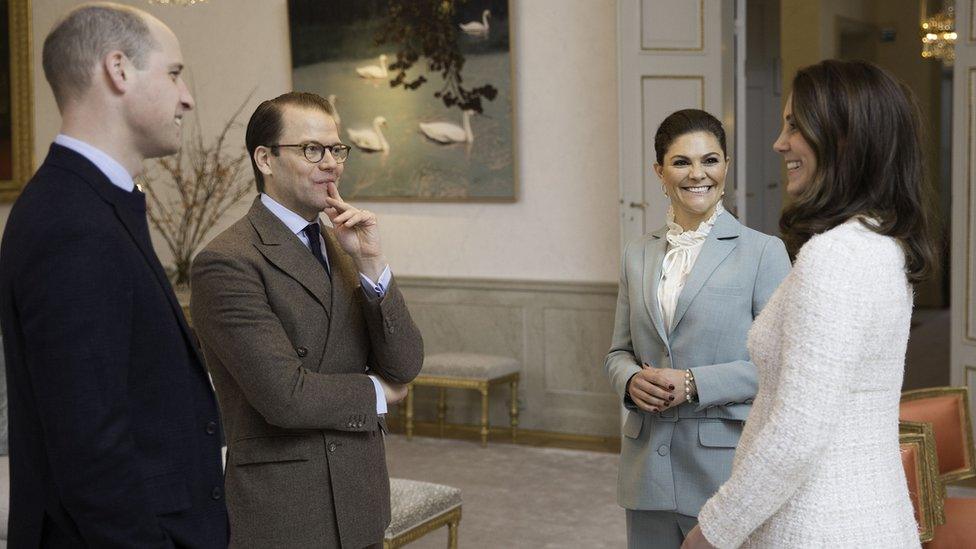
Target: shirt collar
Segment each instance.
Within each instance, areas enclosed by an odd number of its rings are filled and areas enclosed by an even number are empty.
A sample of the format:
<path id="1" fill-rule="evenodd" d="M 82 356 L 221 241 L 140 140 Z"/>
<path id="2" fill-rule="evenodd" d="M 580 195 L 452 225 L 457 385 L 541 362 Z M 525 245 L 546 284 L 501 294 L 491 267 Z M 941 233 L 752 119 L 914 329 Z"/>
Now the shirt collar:
<path id="1" fill-rule="evenodd" d="M 128 192 L 132 192 L 135 186 L 132 176 L 120 163 L 103 151 L 83 141 L 59 133 L 53 141 L 59 145 L 77 152 L 93 163 L 114 185 Z"/>
<path id="2" fill-rule="evenodd" d="M 303 231 L 310 223 L 301 216 L 282 205 L 265 193 L 260 193 L 260 201 L 267 207 L 269 211 L 282 221 L 291 232 L 297 235 Z"/>

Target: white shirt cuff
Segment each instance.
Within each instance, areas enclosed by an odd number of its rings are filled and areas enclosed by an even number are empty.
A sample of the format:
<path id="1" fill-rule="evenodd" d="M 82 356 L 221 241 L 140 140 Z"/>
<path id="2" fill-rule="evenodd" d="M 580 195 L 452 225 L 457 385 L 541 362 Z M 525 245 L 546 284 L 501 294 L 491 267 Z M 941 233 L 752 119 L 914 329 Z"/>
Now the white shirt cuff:
<path id="1" fill-rule="evenodd" d="M 359 273 L 364 291 L 376 298 L 380 298 L 384 297 L 391 280 L 392 274 L 389 265 L 386 265 L 377 282 L 373 282 L 370 278 L 363 273 Z"/>
<path id="2" fill-rule="evenodd" d="M 368 376 L 373 383 L 376 394 L 376 411 L 377 415 L 387 414 L 388 409 L 384 391 L 379 381 L 376 376 L 370 375 Z"/>

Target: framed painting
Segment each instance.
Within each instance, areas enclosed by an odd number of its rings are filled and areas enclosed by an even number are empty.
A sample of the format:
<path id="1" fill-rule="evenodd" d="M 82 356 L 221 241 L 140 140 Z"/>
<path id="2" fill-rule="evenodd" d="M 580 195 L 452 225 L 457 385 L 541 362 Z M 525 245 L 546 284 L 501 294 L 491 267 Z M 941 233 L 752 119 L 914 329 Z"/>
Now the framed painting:
<path id="1" fill-rule="evenodd" d="M 512 72 L 508 0 L 288 0 L 293 90 L 313 92 L 330 99 L 337 112 L 341 139 L 353 148 L 345 167 L 341 185 L 344 198 L 362 201 L 490 202 L 514 202 L 517 189 L 513 121 Z"/>
<path id="2" fill-rule="evenodd" d="M 30 0 L 0 0 L 0 28 L 7 30 L 0 39 L 0 202 L 10 202 L 16 199 L 33 170 L 33 113 L 31 89 L 31 51 Z"/>

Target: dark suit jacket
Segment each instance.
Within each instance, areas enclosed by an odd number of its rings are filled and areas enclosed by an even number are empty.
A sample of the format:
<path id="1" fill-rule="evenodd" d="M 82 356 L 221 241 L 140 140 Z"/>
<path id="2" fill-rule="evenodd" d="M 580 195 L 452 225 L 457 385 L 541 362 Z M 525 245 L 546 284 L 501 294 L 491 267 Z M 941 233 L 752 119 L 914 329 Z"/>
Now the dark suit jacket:
<path id="1" fill-rule="evenodd" d="M 381 418 L 377 416 L 375 388 L 364 372 L 367 366 L 393 382 L 410 382 L 420 370 L 423 359 L 422 339 L 394 282 L 382 300 L 365 297 L 352 259 L 342 251 L 329 228 L 324 233 L 333 280 L 296 236 L 257 199 L 248 214 L 212 241 L 196 258 L 191 271 L 191 312 L 218 395 L 228 435 L 227 495 L 232 547 L 357 548 L 380 542 L 390 519 L 390 499 Z"/>
<path id="2" fill-rule="evenodd" d="M 11 547 L 225 547 L 228 540 L 226 510 L 220 491 L 222 483 L 218 411 L 212 390 L 175 296 L 149 239 L 144 195 L 115 187 L 87 158 L 56 144 L 11 211 L 0 247 L 0 324 L 3 334 L 9 404 L 11 486 L 9 539 Z"/>

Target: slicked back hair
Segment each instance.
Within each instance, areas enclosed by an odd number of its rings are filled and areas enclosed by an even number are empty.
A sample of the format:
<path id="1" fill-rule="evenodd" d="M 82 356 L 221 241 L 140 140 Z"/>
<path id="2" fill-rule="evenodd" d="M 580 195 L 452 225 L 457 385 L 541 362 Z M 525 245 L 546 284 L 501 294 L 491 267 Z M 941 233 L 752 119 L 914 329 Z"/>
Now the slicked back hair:
<path id="1" fill-rule="evenodd" d="M 270 146 L 277 143 L 283 130 L 283 111 L 286 106 L 303 109 L 318 110 L 327 114 L 334 119 L 335 112 L 332 106 L 325 98 L 313 93 L 292 91 L 281 95 L 273 99 L 263 101 L 256 109 L 248 123 L 245 137 L 246 147 L 251 160 L 258 192 L 264 193 L 264 182 L 263 175 L 258 168 L 254 158 L 255 149 L 259 146 Z"/>

